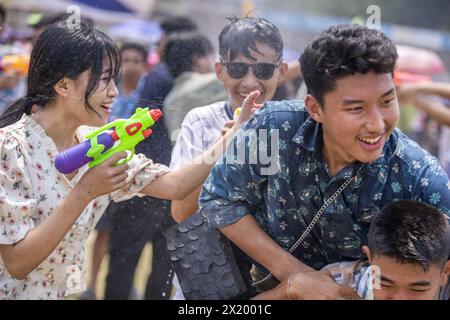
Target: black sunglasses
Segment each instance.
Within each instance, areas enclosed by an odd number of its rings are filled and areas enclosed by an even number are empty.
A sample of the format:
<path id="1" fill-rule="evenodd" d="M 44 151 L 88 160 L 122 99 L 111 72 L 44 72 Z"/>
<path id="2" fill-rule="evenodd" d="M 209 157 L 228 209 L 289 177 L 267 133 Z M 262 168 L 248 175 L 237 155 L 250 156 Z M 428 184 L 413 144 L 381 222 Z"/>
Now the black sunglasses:
<path id="1" fill-rule="evenodd" d="M 238 62 L 225 62 L 221 57 L 220 61 L 227 69 L 227 71 L 230 77 L 236 79 L 242 79 L 247 73 L 249 68 L 251 68 L 253 73 L 255 77 L 261 80 L 266 80 L 271 79 L 273 75 L 276 68 L 280 67 L 281 63 L 277 64 L 264 63 L 260 63 L 250 64 Z"/>

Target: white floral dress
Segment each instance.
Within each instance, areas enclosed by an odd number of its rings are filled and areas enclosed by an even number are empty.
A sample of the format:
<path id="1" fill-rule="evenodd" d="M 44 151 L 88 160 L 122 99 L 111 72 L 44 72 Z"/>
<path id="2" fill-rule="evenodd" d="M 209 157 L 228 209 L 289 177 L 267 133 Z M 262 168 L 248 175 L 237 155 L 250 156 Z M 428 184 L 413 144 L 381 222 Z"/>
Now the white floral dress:
<path id="1" fill-rule="evenodd" d="M 80 169 L 75 177 L 70 181 L 54 168 L 54 161 L 58 151 L 53 141 L 33 119 L 25 115 L 17 122 L 0 130 L 0 244 L 14 244 L 24 238 L 28 232 L 45 220 L 66 196 L 87 170 L 87 165 Z M 143 196 L 139 191 L 156 178 L 168 172 L 168 167 L 155 163 L 141 155 L 137 155 L 129 162 L 130 166 L 127 191 L 120 190 L 108 195 L 101 196 L 90 202 L 56 249 L 34 270 L 23 280 L 14 279 L 7 271 L 0 256 L 0 299 L 60 299 L 67 295 L 84 290 L 85 286 L 84 280 L 86 271 L 85 260 L 85 243 L 91 231 L 111 201 L 123 201 L 136 195 Z M 83 127 L 78 130 L 79 141 L 84 140 L 83 135 L 90 129 Z"/>

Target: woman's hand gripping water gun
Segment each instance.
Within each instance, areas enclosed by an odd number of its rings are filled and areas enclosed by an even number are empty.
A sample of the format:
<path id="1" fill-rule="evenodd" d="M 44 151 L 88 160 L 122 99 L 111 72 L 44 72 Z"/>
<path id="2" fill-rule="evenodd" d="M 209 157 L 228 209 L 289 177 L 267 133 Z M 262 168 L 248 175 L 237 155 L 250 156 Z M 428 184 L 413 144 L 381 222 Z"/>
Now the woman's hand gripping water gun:
<path id="1" fill-rule="evenodd" d="M 90 168 L 99 165 L 116 153 L 129 150 L 130 154 L 126 159 L 119 161 L 119 164 L 128 162 L 134 155 L 134 149 L 137 144 L 151 135 L 152 131 L 149 127 L 153 126 L 157 120 L 161 119 L 162 113 L 159 109 L 150 110 L 147 108 L 137 108 L 135 114 L 128 119 L 118 119 L 90 133 L 86 137 L 87 140 L 64 151 L 58 154 L 55 161 L 55 166 L 57 170 L 64 174 L 68 174 L 73 172 L 88 163 Z M 120 143 L 116 144 L 117 140 Z"/>

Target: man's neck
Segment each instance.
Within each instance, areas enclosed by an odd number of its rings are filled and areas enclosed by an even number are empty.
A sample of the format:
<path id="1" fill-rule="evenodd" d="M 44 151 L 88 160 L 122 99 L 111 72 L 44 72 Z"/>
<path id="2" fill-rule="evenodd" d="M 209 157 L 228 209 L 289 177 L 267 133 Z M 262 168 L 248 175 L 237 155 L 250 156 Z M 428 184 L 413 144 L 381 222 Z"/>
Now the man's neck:
<path id="1" fill-rule="evenodd" d="M 329 173 L 331 177 L 335 176 L 342 170 L 353 163 L 354 163 L 355 159 L 350 159 L 345 153 L 340 150 L 336 149 L 334 144 L 330 143 L 324 136 L 323 149 L 322 148 L 324 158 L 327 163 Z"/>

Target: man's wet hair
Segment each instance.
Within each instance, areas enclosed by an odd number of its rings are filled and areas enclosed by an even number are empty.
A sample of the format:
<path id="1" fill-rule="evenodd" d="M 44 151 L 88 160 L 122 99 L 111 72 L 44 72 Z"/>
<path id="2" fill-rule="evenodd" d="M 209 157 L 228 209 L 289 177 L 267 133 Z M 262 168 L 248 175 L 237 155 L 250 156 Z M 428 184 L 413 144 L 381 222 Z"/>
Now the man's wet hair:
<path id="1" fill-rule="evenodd" d="M 309 44 L 304 51 L 300 58 L 302 74 L 308 90 L 308 94 L 314 96 L 323 107 L 324 99 L 325 94 L 333 91 L 336 87 L 336 81 L 344 77 L 356 74 L 366 74 L 372 71 L 378 74 L 389 73 L 393 73 L 398 56 L 395 45 L 385 34 L 380 31 L 357 25 L 337 25 L 329 28 Z"/>
<path id="2" fill-rule="evenodd" d="M 405 264 L 419 264 L 426 273 L 432 265 L 438 265 L 441 269 L 449 259 L 450 251 L 450 229 L 447 217 L 437 209 L 425 203 L 408 200 L 402 200 L 390 204 L 386 206 L 373 218 L 368 235 L 368 245 L 372 256 L 385 256 L 394 259 L 400 263 Z"/>
<path id="3" fill-rule="evenodd" d="M 283 42 L 281 34 L 277 27 L 267 20 L 261 18 L 247 17 L 238 19 L 240 18 L 233 17 L 228 19 L 229 23 L 223 28 L 219 36 L 219 53 L 222 58 L 227 61 L 232 61 L 240 55 L 242 55 L 249 59 L 254 61 L 256 60 L 251 54 L 250 49 L 259 53 L 256 46 L 257 43 L 264 44 L 273 49 L 277 55 L 278 61 L 282 60 L 283 48 Z"/>

